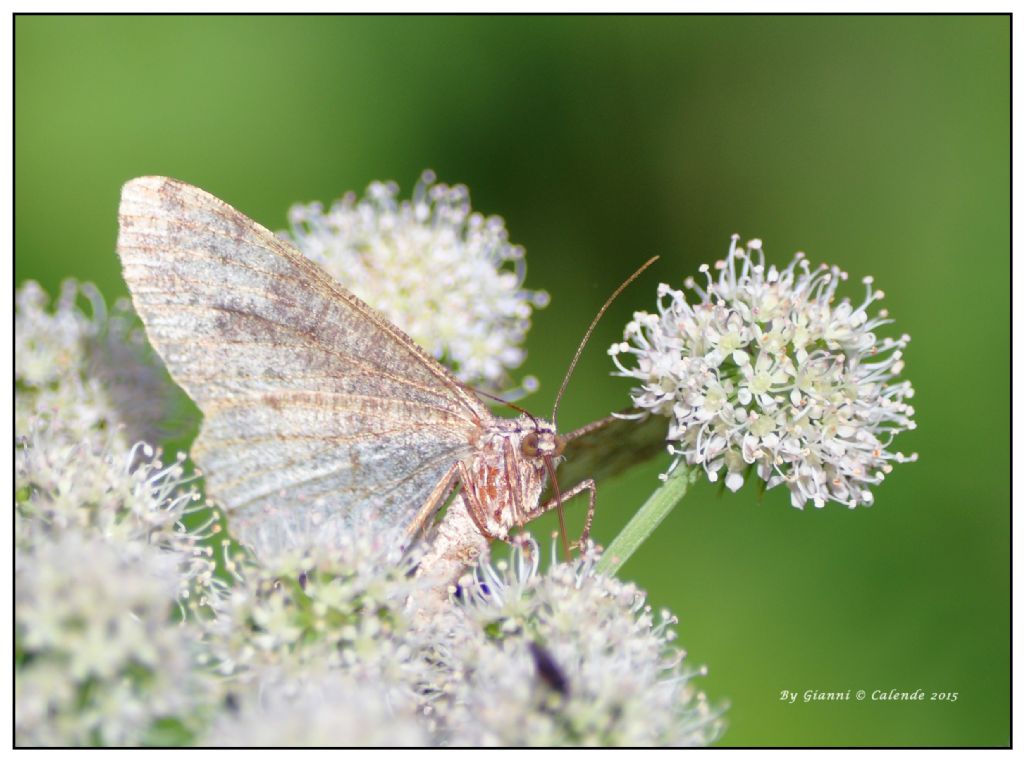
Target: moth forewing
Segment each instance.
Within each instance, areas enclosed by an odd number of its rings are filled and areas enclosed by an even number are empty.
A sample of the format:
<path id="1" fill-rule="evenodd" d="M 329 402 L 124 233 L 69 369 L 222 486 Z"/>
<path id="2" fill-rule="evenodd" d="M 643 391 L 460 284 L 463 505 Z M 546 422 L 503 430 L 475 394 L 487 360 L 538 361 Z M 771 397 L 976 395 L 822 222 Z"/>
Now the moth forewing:
<path id="1" fill-rule="evenodd" d="M 544 454 L 524 449 L 524 436 L 554 437 L 553 427 L 528 416 L 514 421 L 496 418 L 474 394 L 395 326 L 348 291 L 296 249 L 210 193 L 165 177 L 141 177 L 127 183 L 122 190 L 118 247 L 126 282 L 150 340 L 174 378 L 196 402 L 205 418 L 192 455 L 205 475 L 208 495 L 228 510 L 239 539 L 260 551 L 306 542 L 322 543 L 360 523 L 414 537 L 428 524 L 458 480 L 464 490 L 452 502 L 431 553 L 455 565 L 473 559 L 490 539 L 502 537 L 550 507 L 538 503 L 545 479 Z"/>
<path id="2" fill-rule="evenodd" d="M 145 177 L 128 182 L 122 192 L 118 249 L 132 298 L 153 345 L 175 378 L 204 413 L 204 424 L 192 454 L 206 477 L 208 494 L 230 511 L 243 535 L 265 535 L 269 524 L 327 527 L 370 519 L 383 528 L 413 529 L 425 513 L 440 507 L 435 490 L 457 462 L 473 455 L 473 442 L 493 417 L 486 407 L 410 339 L 288 244 L 207 192 L 169 178 Z"/>

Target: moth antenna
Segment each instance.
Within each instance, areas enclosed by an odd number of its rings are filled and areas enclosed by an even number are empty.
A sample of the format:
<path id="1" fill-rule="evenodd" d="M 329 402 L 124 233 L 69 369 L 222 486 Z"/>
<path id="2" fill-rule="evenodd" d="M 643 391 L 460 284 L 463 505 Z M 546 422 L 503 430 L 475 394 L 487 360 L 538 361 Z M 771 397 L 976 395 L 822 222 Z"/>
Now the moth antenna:
<path id="1" fill-rule="evenodd" d="M 602 316 L 622 291 L 659 258 L 657 255 L 648 260 L 642 265 L 615 290 L 600 309 L 588 328 L 572 360 L 556 397 L 552 414 L 552 425 L 557 429 L 556 421 L 558 406 L 579 359 L 591 335 Z"/>
<path id="2" fill-rule="evenodd" d="M 511 402 L 505 400 L 495 395 L 479 389 L 473 389 L 473 392 L 479 395 L 484 396 L 498 402 L 527 416 L 532 420 L 535 425 L 539 428 L 539 423 L 537 418 L 527 410 Z"/>

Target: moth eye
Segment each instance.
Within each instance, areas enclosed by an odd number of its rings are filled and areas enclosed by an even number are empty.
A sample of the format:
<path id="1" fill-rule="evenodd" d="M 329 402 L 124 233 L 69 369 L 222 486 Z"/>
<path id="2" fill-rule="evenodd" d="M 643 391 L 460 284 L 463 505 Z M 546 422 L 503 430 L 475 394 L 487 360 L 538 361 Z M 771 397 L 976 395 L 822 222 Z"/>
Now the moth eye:
<path id="1" fill-rule="evenodd" d="M 559 435 L 554 436 L 554 450 L 552 454 L 556 457 L 562 455 L 565 448 L 565 439 Z"/>
<path id="2" fill-rule="evenodd" d="M 522 439 L 521 448 L 523 454 L 529 457 L 535 457 L 538 453 L 538 437 L 536 432 L 530 432 Z"/>

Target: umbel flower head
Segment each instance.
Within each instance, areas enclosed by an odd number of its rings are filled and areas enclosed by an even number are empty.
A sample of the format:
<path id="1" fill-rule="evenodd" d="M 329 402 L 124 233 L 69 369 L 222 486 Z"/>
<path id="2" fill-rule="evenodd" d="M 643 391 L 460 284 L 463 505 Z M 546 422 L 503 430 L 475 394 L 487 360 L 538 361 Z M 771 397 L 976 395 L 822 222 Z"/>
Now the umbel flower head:
<path id="1" fill-rule="evenodd" d="M 688 277 L 684 284 L 691 294 L 660 284 L 658 313 L 638 312 L 626 327 L 623 342 L 614 344 L 609 351 L 621 375 L 642 382 L 632 393 L 633 402 L 644 410 L 669 417 L 669 450 L 675 457 L 672 469 L 682 461 L 703 468 L 713 482 L 724 468 L 726 486 L 736 491 L 752 471 L 770 487 L 785 483 L 795 507 L 801 508 L 810 500 L 817 508 L 832 500 L 850 507 L 873 503 L 872 489 L 891 471 L 892 463 L 917 459 L 890 449 L 896 433 L 914 428 L 911 383 L 898 380 L 909 335 L 883 339 L 874 331 L 892 322 L 885 309 L 870 317 L 867 309 L 885 296 L 865 277 L 866 294 L 861 304 L 835 300 L 836 288 L 848 275 L 835 266 L 811 267 L 799 252 L 786 268 L 766 267 L 760 240 L 751 240 L 744 250 L 734 236 L 727 259 L 716 263 L 717 280 L 704 264 L 705 286 Z"/>
<path id="2" fill-rule="evenodd" d="M 413 558 L 399 555 L 369 526 L 357 527 L 339 543 L 269 557 L 233 552 L 225 540 L 225 567 L 235 579 L 230 591 L 215 602 L 215 616 L 205 623 L 208 661 L 220 677 L 220 690 L 228 710 L 217 718 L 200 743 L 212 745 L 417 745 L 426 741 L 416 713 L 418 702 L 413 683 L 417 668 L 403 639 L 407 628 L 405 602 L 422 585 L 412 580 Z"/>
<path id="3" fill-rule="evenodd" d="M 481 562 L 473 574 L 462 577 L 455 605 L 441 610 L 423 622 L 422 659 L 434 667 L 423 675 L 422 690 L 431 700 L 428 712 L 443 743 L 459 746 L 640 745 L 708 745 L 722 730 L 721 708 L 713 708 L 692 681 L 707 671 L 685 665 L 685 652 L 674 646 L 676 619 L 667 610 L 655 615 L 640 589 L 594 570 L 599 554 L 592 547 L 578 560 L 553 564 L 542 573 L 537 542 L 521 536 L 509 561 Z"/>
<path id="4" fill-rule="evenodd" d="M 548 304 L 547 293 L 524 289 L 525 263 L 523 247 L 510 244 L 503 219 L 496 216 L 486 217 L 472 210 L 467 187 L 435 184 L 435 175 L 425 171 L 414 190 L 412 199 L 399 201 L 396 183 L 372 182 L 362 200 L 350 192 L 325 212 L 321 204 L 294 205 L 289 213 L 292 240 L 311 259 L 321 265 L 345 287 L 378 310 L 432 354 L 446 363 L 463 382 L 505 392 L 510 381 L 508 371 L 519 366 L 526 356 L 521 346 L 529 327 L 532 310 Z M 536 380 L 525 379 L 523 388 L 531 390 Z"/>
<path id="5" fill-rule="evenodd" d="M 211 553 L 200 543 L 207 526 L 186 530 L 184 520 L 194 508 L 194 492 L 187 487 L 180 462 L 164 467 L 145 444 L 124 452 L 117 431 L 90 431 L 87 438 L 70 444 L 74 431 L 61 431 L 59 419 L 41 420 L 17 443 L 15 488 L 15 735 L 18 745 L 136 745 L 152 739 L 160 721 L 192 725 L 211 692 L 211 680 L 194 667 L 201 646 L 197 630 L 178 621 L 191 619 L 219 589 Z"/>

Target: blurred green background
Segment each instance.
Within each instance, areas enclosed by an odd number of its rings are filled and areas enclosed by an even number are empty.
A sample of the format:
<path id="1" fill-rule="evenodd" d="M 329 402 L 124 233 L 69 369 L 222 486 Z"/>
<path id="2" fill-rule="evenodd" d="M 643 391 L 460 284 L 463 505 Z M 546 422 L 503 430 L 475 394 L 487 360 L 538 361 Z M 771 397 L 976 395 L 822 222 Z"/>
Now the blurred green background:
<path id="1" fill-rule="evenodd" d="M 900 331 L 912 334 L 905 374 L 915 383 L 918 430 L 897 439 L 897 449 L 920 452 L 920 463 L 897 466 L 869 509 L 794 510 L 781 489 L 758 501 L 753 487 L 731 495 L 704 483 L 683 502 L 623 571 L 649 592 L 651 604 L 679 615 L 679 642 L 711 672 L 700 682 L 711 698 L 731 701 L 725 745 L 1006 745 L 1010 738 L 1009 259 L 1010 232 L 1009 17 L 332 18 L 20 17 L 15 19 L 15 280 L 38 279 L 52 293 L 66 276 L 96 281 L 109 300 L 126 293 L 114 251 L 118 194 L 123 181 L 141 174 L 171 174 L 207 189 L 274 230 L 283 228 L 291 202 L 333 199 L 374 179 L 397 179 L 407 194 L 424 167 L 471 188 L 475 209 L 505 216 L 513 239 L 528 249 L 528 287 L 548 289 L 554 302 L 536 315 L 525 370 L 543 381 L 527 406 L 545 414 L 586 325 L 614 286 L 653 253 L 663 258 L 613 306 L 586 352 L 561 409 L 564 430 L 627 405 L 629 381 L 611 377 L 606 351 L 635 309 L 653 309 L 657 281 L 674 283 L 726 253 L 731 233 L 763 238 L 770 262 L 785 265 L 797 249 L 851 272 L 847 295 L 859 300 L 863 275 L 873 274 Z M 595 537 L 607 544 L 654 486 L 665 458 L 600 487 Z M 887 689 L 959 692 L 958 702 L 782 704 L 779 691 Z"/>

